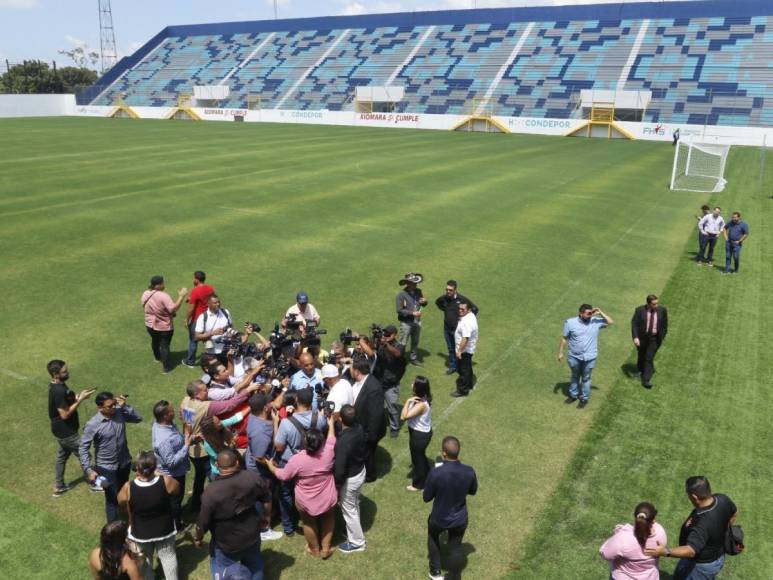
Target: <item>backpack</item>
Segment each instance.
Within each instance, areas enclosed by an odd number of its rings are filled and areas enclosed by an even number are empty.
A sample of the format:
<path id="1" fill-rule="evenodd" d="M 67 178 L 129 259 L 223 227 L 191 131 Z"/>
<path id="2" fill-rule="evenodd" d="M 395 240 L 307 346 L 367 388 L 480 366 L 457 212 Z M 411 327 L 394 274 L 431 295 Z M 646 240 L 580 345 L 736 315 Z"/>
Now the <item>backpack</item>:
<path id="1" fill-rule="evenodd" d="M 290 445 L 289 448 L 293 456 L 305 448 L 304 442 L 306 433 L 313 429 L 317 429 L 318 417 L 318 411 L 312 411 L 310 426 L 307 428 L 302 425 L 298 419 L 291 415 L 286 418 L 293 424 L 293 425 L 301 436 L 301 440 L 299 448 L 295 449 Z"/>
<path id="2" fill-rule="evenodd" d="M 744 532 L 740 525 L 729 525 L 726 531 L 724 550 L 727 555 L 734 556 L 740 554 L 745 550 L 745 546 L 743 542 L 744 538 Z"/>

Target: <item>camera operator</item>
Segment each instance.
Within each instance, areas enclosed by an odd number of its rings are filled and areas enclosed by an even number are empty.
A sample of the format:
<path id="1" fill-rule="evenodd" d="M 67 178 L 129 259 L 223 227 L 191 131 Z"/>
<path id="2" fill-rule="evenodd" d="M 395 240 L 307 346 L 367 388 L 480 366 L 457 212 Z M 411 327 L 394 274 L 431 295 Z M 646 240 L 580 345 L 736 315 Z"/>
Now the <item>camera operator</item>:
<path id="1" fill-rule="evenodd" d="M 224 347 L 221 341 L 224 334 L 232 325 L 232 319 L 230 313 L 227 309 L 221 308 L 221 303 L 220 299 L 216 294 L 212 294 L 208 300 L 208 308 L 196 319 L 195 332 L 195 339 L 206 343 L 206 353 L 217 355 L 221 360 L 226 361 L 222 354 Z"/>
<path id="2" fill-rule="evenodd" d="M 384 391 L 384 395 L 390 430 L 390 437 L 395 439 L 398 435 L 400 428 L 400 416 L 401 408 L 399 404 L 400 382 L 406 370 L 406 362 L 404 356 L 404 346 L 397 342 L 397 328 L 393 325 L 386 326 L 378 337 L 376 344 L 375 363 L 372 369 L 372 373 L 380 382 Z"/>
<path id="3" fill-rule="evenodd" d="M 334 416 L 338 421 L 341 408 L 345 405 L 353 405 L 354 400 L 351 383 L 345 379 L 341 378 L 339 368 L 331 364 L 327 364 L 322 367 L 321 372 L 326 388 L 328 391 L 326 401 L 334 404 L 333 411 Z"/>
<path id="4" fill-rule="evenodd" d="M 314 357 L 309 353 L 304 353 L 299 356 L 300 369 L 296 373 L 292 375 L 289 387 L 289 391 L 299 391 L 308 388 L 312 390 L 313 395 L 312 408 L 317 409 L 317 399 L 320 392 L 324 391 L 324 383 L 322 374 L 320 369 L 316 368 Z"/>
<path id="5" fill-rule="evenodd" d="M 301 336 L 305 336 L 306 324 L 310 321 L 319 326 L 320 317 L 314 306 L 310 303 L 306 292 L 300 291 L 296 297 L 296 304 L 289 307 L 281 324 L 283 328 L 287 328 L 289 320 L 291 327 L 294 323 L 297 326 Z"/>
<path id="6" fill-rule="evenodd" d="M 257 363 L 256 359 L 259 360 L 264 357 L 264 352 L 270 343 L 260 333 L 261 327 L 255 323 L 246 322 L 244 326 L 245 332 L 238 334 L 238 340 L 226 353 L 228 361 L 229 370 L 234 377 L 239 379 Z M 251 342 L 250 339 L 254 336 L 258 342 Z"/>

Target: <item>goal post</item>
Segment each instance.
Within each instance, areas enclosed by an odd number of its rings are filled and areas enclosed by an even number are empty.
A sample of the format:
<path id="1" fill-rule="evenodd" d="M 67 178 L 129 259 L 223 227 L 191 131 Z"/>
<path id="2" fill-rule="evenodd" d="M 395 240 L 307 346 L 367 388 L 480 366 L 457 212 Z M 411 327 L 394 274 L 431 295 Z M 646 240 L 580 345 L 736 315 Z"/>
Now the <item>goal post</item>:
<path id="1" fill-rule="evenodd" d="M 687 142 L 681 140 L 676 143 L 670 186 L 670 190 L 718 193 L 722 191 L 727 183 L 724 177 L 727 157 L 731 146 L 712 143 L 696 143 L 691 140 Z"/>

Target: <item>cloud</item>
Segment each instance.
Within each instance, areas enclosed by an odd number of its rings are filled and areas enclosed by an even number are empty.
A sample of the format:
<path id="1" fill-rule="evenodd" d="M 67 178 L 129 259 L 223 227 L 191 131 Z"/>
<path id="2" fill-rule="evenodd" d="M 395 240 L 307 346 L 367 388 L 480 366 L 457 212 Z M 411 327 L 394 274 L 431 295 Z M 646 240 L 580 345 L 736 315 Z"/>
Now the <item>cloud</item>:
<path id="1" fill-rule="evenodd" d="M 15 9 L 24 9 L 22 10 L 38 8 L 40 1 L 38 0 L 0 0 L 0 9 L 6 8 Z"/>
<path id="2" fill-rule="evenodd" d="M 366 7 L 365 3 L 357 0 L 346 0 L 343 8 L 340 13 L 343 15 L 356 15 L 374 13 L 389 13 L 405 11 L 408 10 L 402 6 L 400 2 L 388 1 L 381 0 L 377 1 L 368 1 Z"/>
<path id="3" fill-rule="evenodd" d="M 124 53 L 126 56 L 131 55 L 144 45 L 145 43 L 141 41 L 134 41 L 129 44 Z"/>
<path id="4" fill-rule="evenodd" d="M 64 38 L 68 42 L 74 47 L 87 47 L 87 42 L 83 40 L 73 36 L 67 33 Z"/>

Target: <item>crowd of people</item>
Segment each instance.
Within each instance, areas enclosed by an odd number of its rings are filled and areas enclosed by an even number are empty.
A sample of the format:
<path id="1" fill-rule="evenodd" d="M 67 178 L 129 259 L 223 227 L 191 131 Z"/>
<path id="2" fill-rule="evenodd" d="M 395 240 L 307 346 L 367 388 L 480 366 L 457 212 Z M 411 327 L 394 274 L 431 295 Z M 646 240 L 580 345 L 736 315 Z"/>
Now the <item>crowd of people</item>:
<path id="1" fill-rule="evenodd" d="M 58 446 L 53 497 L 61 497 L 70 489 L 64 478 L 66 460 L 75 452 L 92 491 L 104 494 L 106 520 L 99 547 L 91 554 L 90 565 L 96 578 L 152 578 L 156 553 L 167 578 L 178 578 L 175 540 L 188 531 L 198 547 L 210 533 L 209 551 L 212 576 L 262 578 L 261 541 L 277 541 L 302 531 L 308 556 L 323 559 L 367 550 L 360 510 L 362 487 L 381 476 L 377 459 L 379 442 L 387 435 L 396 439 L 406 424 L 412 469 L 408 492 L 421 492 L 425 502 L 434 502 L 428 525 L 429 578 L 460 578 L 460 545 L 467 526 L 466 498 L 478 491 L 475 470 L 459 461 L 460 442 L 453 436 L 443 438 L 440 462 L 431 461 L 427 455 L 433 436 L 431 379 L 419 374 L 412 382 L 410 395 L 401 404 L 401 388 L 408 365 L 423 366 L 419 345 L 427 300 L 419 287 L 424 277 L 414 271 L 403 276 L 395 302 L 397 324 L 375 325 L 362 334 L 347 328 L 324 350 L 320 315 L 303 290 L 266 336 L 255 321 L 237 325 L 202 271 L 196 271 L 191 294 L 181 287 L 175 301 L 167 294 L 163 277 L 155 275 L 141 298 L 152 354 L 165 374 L 174 370 L 169 354 L 176 314 L 188 297 L 185 321 L 189 342 L 183 365 L 203 371 L 200 377 L 187 383 L 178 408 L 164 399 L 153 405 L 152 450 L 132 457 L 126 441 L 126 424 L 144 420 L 128 401 L 128 395 L 104 391 L 94 395 L 97 411 L 79 435 L 79 408 L 95 390 L 70 391 L 68 365 L 59 359 L 49 362 L 49 417 Z M 635 506 L 633 524 L 620 525 L 600 549 L 613 578 L 656 578 L 659 556 L 681 557 L 675 579 L 713 578 L 724 562 L 723 536 L 736 517 L 736 506 L 724 495 L 712 493 L 705 476 L 687 480 L 687 494 L 695 508 L 683 527 L 678 548 L 668 549 L 665 530 L 655 521 L 657 510 L 647 501 Z M 472 360 L 478 345 L 477 305 L 458 292 L 457 283 L 451 279 L 434 304 L 443 314 L 443 335 L 448 348 L 447 374 L 458 374 L 452 397 L 468 396 L 476 384 Z M 615 321 L 600 309 L 582 303 L 577 316 L 565 320 L 557 358 L 568 363 L 571 378 L 565 403 L 584 408 L 589 402 L 600 332 Z M 631 336 L 638 353 L 637 374 L 644 388 L 651 389 L 655 356 L 668 333 L 668 313 L 653 293 L 631 316 Z M 720 207 L 700 218 L 698 263 L 712 263 L 715 239 L 723 230 L 728 247 L 727 272 L 733 259 L 736 273 L 749 228 L 736 212 L 730 224 L 723 224 Z M 333 545 L 337 508 L 345 521 L 345 542 Z M 442 532 L 447 532 L 449 552 L 443 576 L 439 545 Z M 189 468 L 194 471 L 187 511 L 182 506 Z"/>
<path id="2" fill-rule="evenodd" d="M 396 301 L 397 324 L 375 325 L 362 334 L 345 328 L 327 350 L 323 349 L 319 314 L 303 290 L 266 337 L 257 323 L 236 324 L 202 271 L 194 273 L 193 292 L 181 288 L 175 301 L 166 293 L 164 278 L 155 275 L 140 299 L 153 355 L 165 374 L 174 369 L 169 355 L 175 316 L 187 299 L 186 323 L 189 343 L 184 365 L 202 370 L 202 375 L 186 384 L 179 406 L 163 399 L 153 404 L 152 450 L 132 456 L 127 443 L 126 424 L 144 421 L 125 394 L 84 390 L 76 394 L 68 388 L 69 370 L 64 360 L 50 361 L 49 416 L 58 447 L 54 496 L 59 498 L 70 489 L 64 478 L 66 460 L 75 452 L 92 491 L 104 495 L 106 522 L 99 547 L 91 554 L 90 565 L 96 578 L 152 578 L 156 554 L 166 578 L 178 578 L 175 542 L 187 532 L 199 547 L 208 533 L 212 577 L 262 577 L 261 543 L 302 533 L 308 557 L 329 559 L 336 551 L 347 555 L 368 549 L 360 513 L 360 496 L 364 486 L 382 476 L 377 459 L 379 442 L 387 435 L 396 439 L 406 424 L 413 473 L 407 491 L 421 493 L 425 502 L 434 502 L 428 526 L 429 576 L 442 579 L 438 535 L 449 530 L 448 579 L 461 577 L 460 544 L 467 523 L 466 498 L 478 490 L 474 469 L 459 462 L 460 442 L 453 436 L 443 438 L 440 461 L 431 461 L 427 455 L 433 435 L 431 379 L 418 374 L 411 385 L 411 395 L 401 402 L 401 388 L 408 365 L 423 366 L 419 344 L 426 300 L 418 287 L 424 276 L 411 272 L 401 279 Z M 471 362 L 478 344 L 477 306 L 457 292 L 457 283 L 451 279 L 435 303 L 443 317 L 443 332 L 449 347 L 448 374 L 458 373 L 453 396 L 468 396 L 475 383 Z M 98 410 L 79 435 L 79 407 L 93 395 Z M 344 542 L 333 545 L 336 509 L 345 521 Z M 187 506 L 182 506 L 190 467 L 194 475 Z"/>

